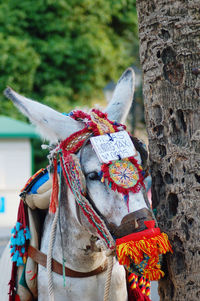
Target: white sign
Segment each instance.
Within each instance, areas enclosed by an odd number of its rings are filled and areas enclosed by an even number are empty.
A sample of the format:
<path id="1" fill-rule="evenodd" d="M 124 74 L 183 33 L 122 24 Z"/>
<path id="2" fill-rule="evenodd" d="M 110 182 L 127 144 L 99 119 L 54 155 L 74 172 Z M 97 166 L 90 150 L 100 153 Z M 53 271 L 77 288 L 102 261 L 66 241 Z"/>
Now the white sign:
<path id="1" fill-rule="evenodd" d="M 100 161 L 104 163 L 108 163 L 110 161 L 116 160 L 133 156 L 135 156 L 137 153 L 135 148 L 130 137 L 126 131 L 119 131 L 121 132 L 111 133 L 90 138 L 93 147 Z"/>

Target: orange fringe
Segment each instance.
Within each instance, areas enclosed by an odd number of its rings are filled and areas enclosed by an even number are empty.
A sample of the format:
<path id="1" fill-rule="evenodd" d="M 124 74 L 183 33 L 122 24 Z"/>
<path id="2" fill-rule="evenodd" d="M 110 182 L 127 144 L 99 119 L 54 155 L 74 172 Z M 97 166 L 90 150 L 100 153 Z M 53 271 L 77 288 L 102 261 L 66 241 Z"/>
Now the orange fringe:
<path id="1" fill-rule="evenodd" d="M 125 266 L 130 267 L 132 260 L 137 265 L 141 263 L 144 258 L 145 253 L 149 258 L 148 262 L 143 275 L 144 277 L 151 281 L 155 280 L 159 280 L 160 278 L 164 276 L 164 272 L 160 269 L 159 260 L 159 255 L 171 251 L 169 252 L 173 253 L 167 234 L 162 233 L 154 237 L 146 239 L 145 236 L 142 240 L 134 241 L 133 240 L 119 244 L 116 248 L 117 256 L 120 264 Z"/>

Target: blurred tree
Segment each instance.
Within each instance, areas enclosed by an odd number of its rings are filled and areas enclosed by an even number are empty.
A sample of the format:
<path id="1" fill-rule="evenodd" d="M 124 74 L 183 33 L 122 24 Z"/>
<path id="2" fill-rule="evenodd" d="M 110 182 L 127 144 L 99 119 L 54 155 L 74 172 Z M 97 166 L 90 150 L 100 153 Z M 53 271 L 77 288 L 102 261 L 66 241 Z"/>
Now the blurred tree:
<path id="1" fill-rule="evenodd" d="M 0 0 L 0 69 L 1 75 L 0 92 L 8 85 L 25 95 L 49 105 L 57 110 L 66 112 L 78 105 L 84 105 L 90 103 L 91 99 L 102 98 L 102 89 L 109 80 L 117 80 L 123 70 L 138 60 L 138 51 L 135 55 L 137 44 L 137 18 L 135 0 L 96 0 L 38 0 L 34 1 L 28 0 L 15 1 L 11 0 L 4 1 Z M 24 118 L 13 106 L 10 102 L 6 101 L 1 92 L 0 97 L 0 114 L 8 115 L 12 117 L 20 119 Z"/>
<path id="2" fill-rule="evenodd" d="M 100 0 L 96 1 L 90 0 L 39 0 L 35 1 L 27 0 L 15 1 L 11 0 L 5 1 L 0 0 L 0 54 L 0 63 L 1 73 L 0 90 L 4 89 L 6 85 L 10 85 L 19 91 L 51 105 L 58 110 L 66 110 L 64 105 L 68 102 L 72 104 L 87 103 L 92 97 L 96 97 L 109 79 L 116 80 L 120 74 L 129 64 L 133 63 L 137 55 L 133 54 L 133 42 L 136 38 L 137 26 L 137 18 L 135 4 L 135 0 Z M 7 103 L 0 107 L 4 110 L 4 114 L 16 115 Z"/>

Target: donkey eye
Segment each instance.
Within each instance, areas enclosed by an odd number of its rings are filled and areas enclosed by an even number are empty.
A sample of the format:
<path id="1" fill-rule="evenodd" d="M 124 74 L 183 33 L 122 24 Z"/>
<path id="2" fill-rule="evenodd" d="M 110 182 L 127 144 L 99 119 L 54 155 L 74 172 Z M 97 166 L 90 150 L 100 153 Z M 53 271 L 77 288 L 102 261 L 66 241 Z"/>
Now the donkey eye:
<path id="1" fill-rule="evenodd" d="M 88 174 L 88 176 L 89 180 L 96 181 L 96 180 L 100 180 L 100 176 L 99 176 L 98 172 L 92 172 Z"/>

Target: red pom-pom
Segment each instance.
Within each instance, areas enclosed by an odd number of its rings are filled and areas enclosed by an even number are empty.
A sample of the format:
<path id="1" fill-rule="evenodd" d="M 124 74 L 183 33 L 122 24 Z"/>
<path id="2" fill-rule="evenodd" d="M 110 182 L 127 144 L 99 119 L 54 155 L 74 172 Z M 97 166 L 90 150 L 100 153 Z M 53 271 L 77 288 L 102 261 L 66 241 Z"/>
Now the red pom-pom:
<path id="1" fill-rule="evenodd" d="M 155 221 L 153 220 L 149 220 L 151 221 L 144 221 L 144 223 L 148 229 L 154 228 L 155 226 Z"/>
<path id="2" fill-rule="evenodd" d="M 139 287 L 136 288 L 132 290 L 129 290 L 129 292 L 128 301 L 145 301 L 144 296 L 141 291 Z"/>

